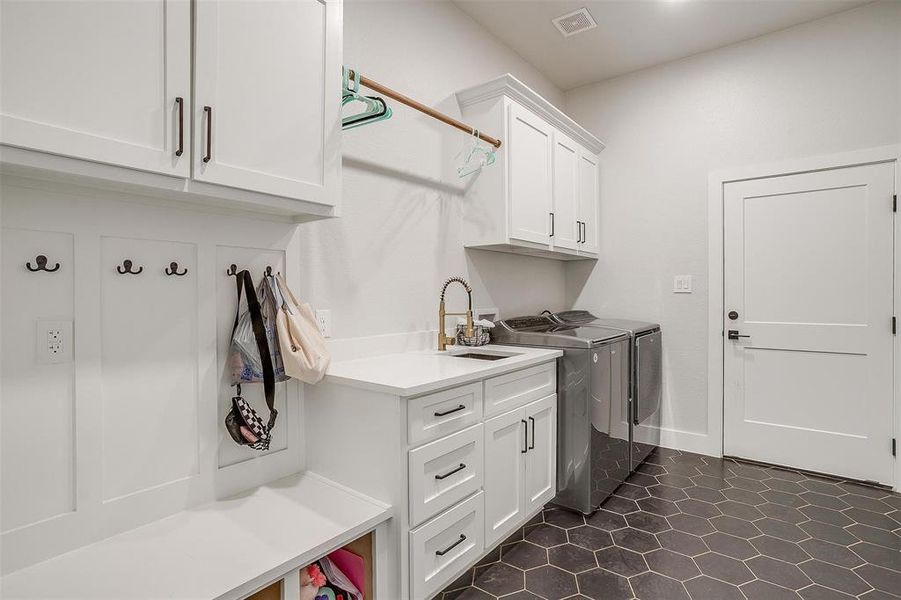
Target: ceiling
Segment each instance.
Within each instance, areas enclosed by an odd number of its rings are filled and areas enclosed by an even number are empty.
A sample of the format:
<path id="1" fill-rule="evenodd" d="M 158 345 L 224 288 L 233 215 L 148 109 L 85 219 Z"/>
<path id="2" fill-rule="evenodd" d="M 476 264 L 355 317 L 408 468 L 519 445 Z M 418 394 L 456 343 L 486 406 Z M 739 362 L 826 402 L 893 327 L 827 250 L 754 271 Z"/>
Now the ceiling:
<path id="1" fill-rule="evenodd" d="M 564 91 L 583 85 L 745 40 L 865 4 L 868 0 L 555 0 L 454 0 L 455 4 L 540 71 Z M 551 23 L 551 19 L 586 6 L 599 25 L 595 28 L 565 39 Z"/>

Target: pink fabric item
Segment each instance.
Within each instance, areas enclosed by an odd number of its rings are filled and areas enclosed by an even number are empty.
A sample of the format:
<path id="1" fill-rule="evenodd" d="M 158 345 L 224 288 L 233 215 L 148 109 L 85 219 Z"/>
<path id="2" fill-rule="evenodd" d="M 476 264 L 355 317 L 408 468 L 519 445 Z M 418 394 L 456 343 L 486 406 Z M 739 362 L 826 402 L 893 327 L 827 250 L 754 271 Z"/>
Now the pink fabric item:
<path id="1" fill-rule="evenodd" d="M 246 427 L 242 425 L 239 429 L 241 434 L 248 442 L 253 443 L 257 442 L 258 438 Z"/>
<path id="2" fill-rule="evenodd" d="M 365 563 L 363 558 L 345 549 L 338 549 L 327 556 L 353 584 L 361 593 L 361 599 L 365 586 Z"/>

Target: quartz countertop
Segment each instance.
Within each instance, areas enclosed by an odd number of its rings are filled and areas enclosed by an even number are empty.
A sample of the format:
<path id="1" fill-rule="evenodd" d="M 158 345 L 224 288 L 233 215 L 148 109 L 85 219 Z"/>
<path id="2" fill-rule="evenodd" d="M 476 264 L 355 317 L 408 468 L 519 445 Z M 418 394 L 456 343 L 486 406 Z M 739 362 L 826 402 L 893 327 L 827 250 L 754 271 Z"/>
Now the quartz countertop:
<path id="1" fill-rule="evenodd" d="M 213 599 L 234 600 L 245 598 L 255 590 L 321 557 L 368 532 L 392 516 L 391 507 L 308 471 L 272 482 L 230 498 L 199 506 L 9 574 L 0 579 L 0 597 L 12 600 L 84 599 L 99 600 Z"/>
<path id="2" fill-rule="evenodd" d="M 333 362 L 330 366 L 324 379 L 327 383 L 340 384 L 401 396 L 411 396 L 423 394 L 548 362 L 562 356 L 562 351 L 554 349 L 496 345 L 490 344 L 482 347 L 454 347 L 446 351 L 428 350 L 379 355 L 365 358 Z M 468 352 L 513 355 L 499 360 L 481 360 L 453 356 Z"/>

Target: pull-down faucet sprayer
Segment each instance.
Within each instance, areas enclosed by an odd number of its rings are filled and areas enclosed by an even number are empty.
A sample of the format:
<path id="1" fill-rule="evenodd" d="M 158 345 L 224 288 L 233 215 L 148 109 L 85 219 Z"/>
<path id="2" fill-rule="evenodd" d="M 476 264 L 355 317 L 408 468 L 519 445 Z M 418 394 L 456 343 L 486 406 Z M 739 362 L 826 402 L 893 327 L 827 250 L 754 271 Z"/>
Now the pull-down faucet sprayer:
<path id="1" fill-rule="evenodd" d="M 447 336 L 445 329 L 445 320 L 447 316 L 466 316 L 466 337 L 473 337 L 472 291 L 471 286 L 461 277 L 454 276 L 446 280 L 442 288 L 440 297 L 439 314 L 438 351 L 445 351 L 448 345 L 452 345 L 456 343 L 456 338 L 452 336 Z M 468 308 L 466 312 L 447 313 L 445 309 L 445 294 L 449 285 L 455 282 L 460 283 L 464 288 L 468 295 Z"/>

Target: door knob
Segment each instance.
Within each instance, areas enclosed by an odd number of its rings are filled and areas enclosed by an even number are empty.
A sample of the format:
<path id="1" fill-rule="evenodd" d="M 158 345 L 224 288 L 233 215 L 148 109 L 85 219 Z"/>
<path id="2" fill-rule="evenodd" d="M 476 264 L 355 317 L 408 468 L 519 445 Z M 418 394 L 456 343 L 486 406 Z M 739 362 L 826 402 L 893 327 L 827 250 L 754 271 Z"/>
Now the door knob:
<path id="1" fill-rule="evenodd" d="M 728 339 L 733 340 L 737 340 L 740 338 L 749 338 L 752 336 L 748 335 L 741 335 L 738 330 L 728 330 Z"/>

